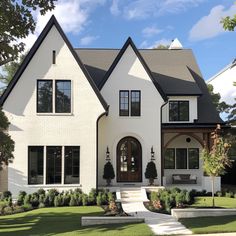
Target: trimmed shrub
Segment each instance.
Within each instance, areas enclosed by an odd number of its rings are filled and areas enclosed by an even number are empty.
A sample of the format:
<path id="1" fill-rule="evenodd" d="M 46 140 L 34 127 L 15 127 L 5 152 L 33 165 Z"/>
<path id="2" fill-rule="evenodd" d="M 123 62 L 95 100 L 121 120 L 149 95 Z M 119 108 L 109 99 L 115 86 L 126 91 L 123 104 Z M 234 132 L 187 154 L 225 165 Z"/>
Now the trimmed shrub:
<path id="1" fill-rule="evenodd" d="M 12 196 L 12 193 L 9 191 L 4 191 L 2 194 L 2 200 L 6 199 Z"/>
<path id="2" fill-rule="evenodd" d="M 82 204 L 83 206 L 87 206 L 88 204 L 88 195 L 86 194 L 82 194 Z"/>
<path id="3" fill-rule="evenodd" d="M 77 206 L 77 204 L 76 199 L 74 194 L 72 194 L 70 198 L 69 206 Z"/>
<path id="4" fill-rule="evenodd" d="M 29 203 L 30 204 L 25 204 L 22 206 L 24 210 L 24 211 L 28 211 L 33 209 L 32 205 Z"/>
<path id="5" fill-rule="evenodd" d="M 40 208 L 44 208 L 45 206 L 45 204 L 44 203 L 40 203 L 38 207 Z"/>
<path id="6" fill-rule="evenodd" d="M 108 202 L 115 201 L 115 198 L 113 193 L 112 192 L 108 192 L 107 195 Z"/>
<path id="7" fill-rule="evenodd" d="M 155 163 L 152 161 L 148 162 L 148 163 L 146 167 L 145 176 L 146 179 L 150 179 L 149 180 L 150 185 L 152 185 L 154 181 L 155 178 L 156 180 L 157 176 L 157 171 Z"/>
<path id="8" fill-rule="evenodd" d="M 13 210 L 15 214 L 16 213 L 20 213 L 24 212 L 24 208 L 25 207 L 21 206 L 16 205 Z"/>
<path id="9" fill-rule="evenodd" d="M 61 197 L 64 199 L 62 199 L 63 201 L 63 205 L 65 206 L 69 206 L 70 201 L 71 199 L 71 195 L 70 197 L 69 193 L 67 193 Z"/>
<path id="10" fill-rule="evenodd" d="M 218 197 L 222 197 L 223 195 L 221 191 L 217 191 L 216 194 Z"/>
<path id="11" fill-rule="evenodd" d="M 232 198 L 234 197 L 234 193 L 232 192 L 226 192 L 225 195 L 225 197 Z"/>
<path id="12" fill-rule="evenodd" d="M 96 204 L 96 195 L 97 197 L 96 189 L 91 189 L 90 193 L 89 191 L 88 199 L 88 203 L 89 205 L 93 205 Z"/>
<path id="13" fill-rule="evenodd" d="M 62 196 L 58 195 L 56 197 L 55 195 L 54 202 L 54 206 L 57 207 L 63 206 L 63 201 Z"/>
<path id="14" fill-rule="evenodd" d="M 13 214 L 13 208 L 10 206 L 6 206 L 3 211 L 3 214 L 6 215 Z"/>
<path id="15" fill-rule="evenodd" d="M 46 193 L 44 189 L 40 189 L 37 191 L 38 195 L 44 195 L 45 197 L 45 193 Z"/>
<path id="16" fill-rule="evenodd" d="M 23 205 L 24 201 L 24 199 L 27 194 L 25 191 L 20 191 L 18 197 L 17 201 L 17 205 L 19 206 Z"/>
<path id="17" fill-rule="evenodd" d="M 31 194 L 29 194 L 25 196 L 24 201 L 24 205 L 32 204 L 31 203 Z"/>

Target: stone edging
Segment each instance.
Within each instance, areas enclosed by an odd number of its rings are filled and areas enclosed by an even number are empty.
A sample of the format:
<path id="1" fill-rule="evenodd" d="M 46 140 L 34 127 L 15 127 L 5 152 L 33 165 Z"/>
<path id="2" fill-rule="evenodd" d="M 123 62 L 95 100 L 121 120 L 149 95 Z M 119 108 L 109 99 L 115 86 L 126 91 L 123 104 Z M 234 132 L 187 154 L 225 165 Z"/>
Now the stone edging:
<path id="1" fill-rule="evenodd" d="M 190 208 L 187 208 L 183 209 L 172 209 L 171 211 L 171 215 L 177 219 L 184 218 L 204 217 L 212 216 L 210 217 L 217 216 L 235 215 L 236 215 L 236 209 L 210 209 L 206 208 L 198 209 Z"/>
<path id="2" fill-rule="evenodd" d="M 98 216 L 94 217 L 81 217 L 81 224 L 82 226 L 95 225 L 112 224 L 129 223 L 142 223 L 146 220 L 143 218 L 138 218 L 126 216 L 122 217 L 116 216 L 113 217 L 105 216 L 106 217 L 102 216 L 100 217 Z"/>

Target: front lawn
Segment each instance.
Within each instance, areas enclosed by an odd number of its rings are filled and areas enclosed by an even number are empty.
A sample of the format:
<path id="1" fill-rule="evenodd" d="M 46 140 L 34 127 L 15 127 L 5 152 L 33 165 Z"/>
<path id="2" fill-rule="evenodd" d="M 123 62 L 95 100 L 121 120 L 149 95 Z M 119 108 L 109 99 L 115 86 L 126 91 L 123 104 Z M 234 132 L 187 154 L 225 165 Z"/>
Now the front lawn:
<path id="1" fill-rule="evenodd" d="M 219 217 L 208 217 L 190 218 L 180 219 L 179 221 L 188 228 L 194 233 L 198 234 L 205 233 L 221 233 L 232 232 L 236 232 L 236 216 L 221 216 Z"/>
<path id="2" fill-rule="evenodd" d="M 220 197 L 215 197 L 215 205 L 216 207 L 231 208 L 236 208 L 236 198 Z M 205 197 L 195 197 L 195 201 L 194 204 L 191 205 L 191 207 L 211 207 L 212 205 L 212 198 L 207 196 L 203 196 Z"/>
<path id="3" fill-rule="evenodd" d="M 124 236 L 127 235 L 142 235 L 144 236 L 153 235 L 151 231 L 146 224 L 133 224 L 107 225 L 88 227 L 82 227 L 80 220 L 82 216 L 97 216 L 103 214 L 103 210 L 99 207 L 95 206 L 85 207 L 79 206 L 81 207 L 65 207 L 43 208 L 27 212 L 17 214 L 13 215 L 3 216 L 0 217 L 0 236 L 17 236 L 38 235 L 43 236 L 48 235 L 64 235 L 68 236 L 75 235 L 87 235 L 91 236 L 106 235 L 116 236 L 120 235 Z"/>

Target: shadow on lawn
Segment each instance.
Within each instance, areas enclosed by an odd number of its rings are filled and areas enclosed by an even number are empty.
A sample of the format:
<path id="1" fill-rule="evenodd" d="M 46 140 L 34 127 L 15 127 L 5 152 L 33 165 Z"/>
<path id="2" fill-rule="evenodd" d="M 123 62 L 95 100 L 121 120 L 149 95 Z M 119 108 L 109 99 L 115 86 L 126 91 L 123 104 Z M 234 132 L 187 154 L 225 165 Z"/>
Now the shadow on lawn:
<path id="1" fill-rule="evenodd" d="M 180 219 L 180 222 L 184 224 L 187 228 L 193 228 L 199 231 L 200 229 L 208 227 L 214 227 L 221 228 L 221 232 L 223 232 L 232 231 L 225 228 L 228 228 L 226 225 L 232 223 L 231 226 L 228 225 L 230 229 L 231 227 L 235 232 L 236 228 L 236 215 L 231 215 L 233 216 L 224 216 L 210 217 L 192 218 Z"/>
<path id="2" fill-rule="evenodd" d="M 65 233 L 69 233 L 81 235 L 90 233 L 93 235 L 98 235 L 99 233 L 103 233 L 110 229 L 117 231 L 121 231 L 130 227 L 132 228 L 133 224 L 129 225 L 125 224 L 109 225 L 105 225 L 89 227 L 81 227 L 81 216 L 96 216 L 100 213 L 97 212 L 93 213 L 84 213 L 62 212 L 63 213 L 57 212 L 56 213 L 52 212 L 35 214 L 28 212 L 30 213 L 22 217 L 15 215 L 17 217 L 8 217 L 0 219 L 0 236 L 25 236 L 48 235 L 52 235 Z"/>

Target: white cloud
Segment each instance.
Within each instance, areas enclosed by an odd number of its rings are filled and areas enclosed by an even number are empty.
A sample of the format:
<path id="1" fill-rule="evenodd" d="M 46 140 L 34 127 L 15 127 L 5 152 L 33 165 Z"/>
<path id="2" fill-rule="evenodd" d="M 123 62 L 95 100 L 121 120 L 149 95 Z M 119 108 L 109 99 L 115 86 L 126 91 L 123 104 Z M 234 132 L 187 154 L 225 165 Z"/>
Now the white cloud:
<path id="1" fill-rule="evenodd" d="M 151 49 L 160 45 L 164 45 L 165 46 L 170 45 L 172 40 L 170 39 L 162 38 L 162 39 L 155 41 L 151 43 L 150 43 L 146 40 L 145 40 L 141 43 L 139 47 L 140 47 L 140 48 Z"/>
<path id="2" fill-rule="evenodd" d="M 225 9 L 225 7 L 221 5 L 216 5 L 218 6 L 213 7 L 210 12 L 207 16 L 203 16 L 192 28 L 189 33 L 189 40 L 193 41 L 197 41 L 212 38 L 217 36 L 225 32 L 220 22 L 223 17 L 228 16 L 232 16 L 235 14 L 236 10 L 236 5 L 232 5 L 229 9 Z"/>
<path id="3" fill-rule="evenodd" d="M 186 10 L 191 7 L 195 7 L 207 0 L 149 0 L 113 0 L 113 5 L 115 1 L 116 7 L 119 11 L 126 19 L 144 19 L 150 17 L 154 17 L 169 13 L 171 14 L 176 13 L 174 14 L 179 13 Z M 112 7 L 110 10 L 113 9 Z"/>
<path id="4" fill-rule="evenodd" d="M 97 6 L 101 6 L 105 4 L 106 0 L 59 0 L 56 2 L 56 6 L 53 11 L 47 12 L 43 17 L 39 12 L 33 13 L 34 17 L 37 23 L 36 28 L 34 34 L 30 34 L 27 38 L 22 40 L 26 45 L 26 49 L 30 49 L 33 44 L 45 26 L 52 15 L 54 14 L 62 28 L 63 28 L 64 32 L 69 33 L 77 34 L 81 32 L 84 28 L 90 21 L 90 16 L 92 12 Z"/>
<path id="5" fill-rule="evenodd" d="M 152 26 L 151 27 L 147 27 L 142 30 L 142 33 L 144 37 L 151 37 L 162 32 L 163 30 L 156 28 L 158 27 Z"/>
<path id="6" fill-rule="evenodd" d="M 96 36 L 88 36 L 90 35 L 86 36 L 80 39 L 80 45 L 85 46 L 89 45 L 90 44 L 94 41 L 100 37 Z"/>
<path id="7" fill-rule="evenodd" d="M 112 3 L 111 8 L 110 6 L 110 10 L 111 14 L 116 16 L 120 14 L 119 6 L 118 5 L 118 1 L 120 0 L 113 0 Z"/>

